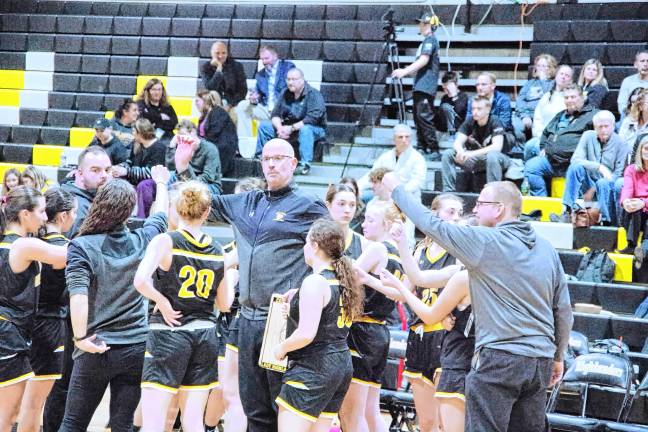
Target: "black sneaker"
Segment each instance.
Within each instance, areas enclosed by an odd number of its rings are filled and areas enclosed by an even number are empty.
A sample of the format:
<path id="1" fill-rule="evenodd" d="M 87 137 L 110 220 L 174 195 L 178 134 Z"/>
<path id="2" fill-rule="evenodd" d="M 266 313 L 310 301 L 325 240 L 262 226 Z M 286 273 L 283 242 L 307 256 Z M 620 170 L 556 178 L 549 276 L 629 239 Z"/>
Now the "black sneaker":
<path id="1" fill-rule="evenodd" d="M 300 167 L 302 168 L 298 168 L 298 173 L 301 175 L 307 175 L 310 173 L 311 167 L 309 164 L 305 163 Z"/>

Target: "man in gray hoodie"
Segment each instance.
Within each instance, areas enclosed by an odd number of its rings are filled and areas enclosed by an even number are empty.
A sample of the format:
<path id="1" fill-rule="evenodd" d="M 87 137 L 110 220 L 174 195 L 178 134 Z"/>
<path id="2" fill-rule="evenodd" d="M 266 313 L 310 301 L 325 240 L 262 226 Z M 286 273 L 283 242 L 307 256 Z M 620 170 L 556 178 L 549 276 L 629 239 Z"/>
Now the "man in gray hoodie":
<path id="1" fill-rule="evenodd" d="M 573 321 L 568 289 L 558 255 L 549 242 L 538 236 L 530 225 L 518 220 L 521 209 L 521 195 L 516 186 L 509 182 L 493 182 L 486 185 L 480 194 L 474 210 L 480 226 L 476 227 L 455 225 L 443 221 L 410 196 L 399 183 L 396 177 L 389 173 L 383 177 L 383 185 L 392 192 L 392 199 L 417 227 L 465 265 L 470 275 L 470 293 L 475 316 L 476 350 L 471 371 L 466 380 L 466 431 L 545 431 L 545 417 L 546 389 L 558 382 L 563 372 L 563 358 Z"/>

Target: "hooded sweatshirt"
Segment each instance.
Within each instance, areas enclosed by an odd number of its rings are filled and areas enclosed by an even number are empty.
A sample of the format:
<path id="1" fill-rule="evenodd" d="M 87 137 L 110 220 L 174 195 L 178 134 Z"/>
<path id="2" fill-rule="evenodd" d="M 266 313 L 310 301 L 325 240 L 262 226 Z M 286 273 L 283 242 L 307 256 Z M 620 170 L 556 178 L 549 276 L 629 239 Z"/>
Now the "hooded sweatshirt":
<path id="1" fill-rule="evenodd" d="M 79 188 L 74 182 L 69 182 L 67 183 L 62 183 L 61 188 L 75 196 L 78 205 L 76 218 L 70 230 L 65 234 L 67 238 L 72 239 L 78 232 L 88 212 L 96 193 L 96 190 L 91 191 Z"/>
<path id="2" fill-rule="evenodd" d="M 562 267 L 557 253 L 547 240 L 537 236 L 530 224 L 518 221 L 505 222 L 493 227 L 475 227 L 450 224 L 435 216 L 419 202 L 412 198 L 401 185 L 392 192 L 392 199 L 417 227 L 465 265 L 469 273 L 471 301 L 476 323 L 476 350 L 487 348 L 505 351 L 512 354 L 530 357 L 552 358 L 556 361 L 561 361 L 568 343 L 573 320 L 568 289 Z"/>

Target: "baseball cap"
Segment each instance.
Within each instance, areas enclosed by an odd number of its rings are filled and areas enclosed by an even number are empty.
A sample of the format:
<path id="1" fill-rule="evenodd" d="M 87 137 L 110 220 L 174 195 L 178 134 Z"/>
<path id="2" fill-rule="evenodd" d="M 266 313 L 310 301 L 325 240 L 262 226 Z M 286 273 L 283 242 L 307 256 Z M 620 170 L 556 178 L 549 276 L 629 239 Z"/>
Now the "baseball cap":
<path id="1" fill-rule="evenodd" d="M 109 127 L 112 127 L 112 122 L 104 117 L 101 117 L 96 120 L 94 124 L 94 129 L 100 129 L 102 130 Z"/>
<path id="2" fill-rule="evenodd" d="M 439 21 L 438 17 L 433 13 L 431 12 L 426 12 L 421 15 L 421 17 L 416 21 L 420 22 L 434 25 L 438 25 Z"/>

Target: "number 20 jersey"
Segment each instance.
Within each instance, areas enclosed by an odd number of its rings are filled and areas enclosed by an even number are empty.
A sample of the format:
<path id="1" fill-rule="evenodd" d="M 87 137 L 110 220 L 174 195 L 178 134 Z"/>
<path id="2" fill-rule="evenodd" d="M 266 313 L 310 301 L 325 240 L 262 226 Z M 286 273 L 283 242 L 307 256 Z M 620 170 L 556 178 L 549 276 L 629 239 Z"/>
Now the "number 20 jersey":
<path id="1" fill-rule="evenodd" d="M 216 316 L 214 312 L 215 300 L 218 286 L 224 275 L 224 268 L 223 249 L 219 242 L 204 234 L 200 240 L 194 239 L 191 234 L 183 230 L 179 230 L 168 233 L 172 240 L 173 255 L 171 265 L 168 271 L 158 270 L 158 278 L 155 282 L 156 287 L 169 301 L 174 310 L 182 312 L 182 316 L 179 321 L 184 324 L 197 319 L 216 321 Z M 161 313 L 157 312 L 150 317 L 150 323 L 164 323 Z"/>

